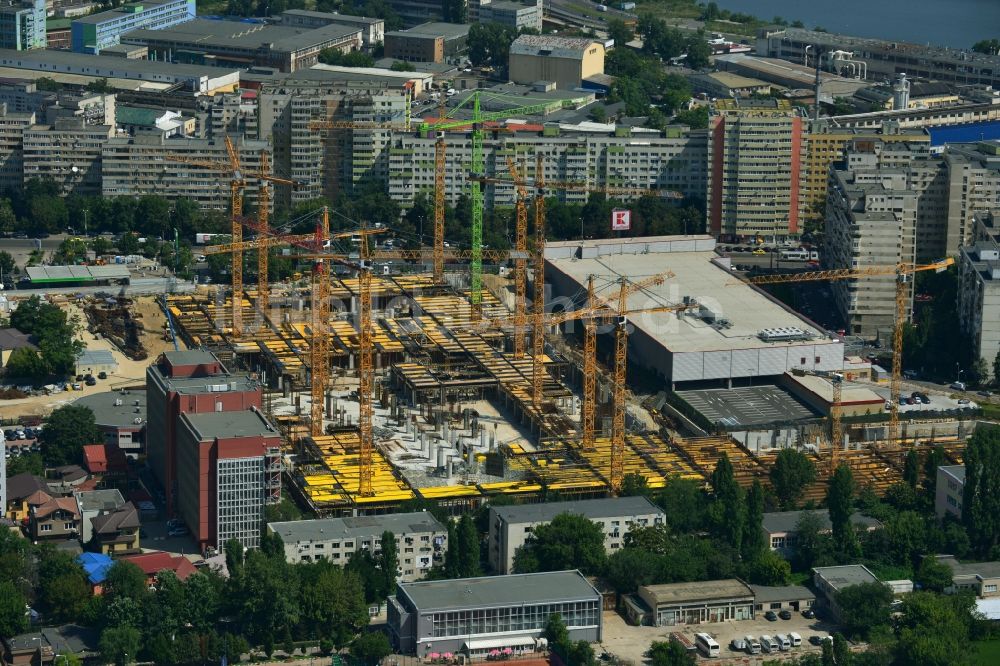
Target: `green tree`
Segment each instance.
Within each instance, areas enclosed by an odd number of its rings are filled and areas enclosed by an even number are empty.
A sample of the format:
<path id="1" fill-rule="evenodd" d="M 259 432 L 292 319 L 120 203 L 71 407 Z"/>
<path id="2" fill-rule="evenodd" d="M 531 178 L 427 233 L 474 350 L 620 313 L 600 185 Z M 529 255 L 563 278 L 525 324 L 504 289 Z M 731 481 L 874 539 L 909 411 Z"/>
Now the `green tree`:
<path id="1" fill-rule="evenodd" d="M 113 600 L 117 598 L 127 598 L 138 602 L 144 597 L 147 591 L 145 574 L 139 567 L 129 561 L 119 560 L 108 570 L 106 579 L 103 585 L 105 600 Z"/>
<path id="2" fill-rule="evenodd" d="M 44 463 L 42 457 L 39 453 L 34 453 L 26 454 L 22 453 L 19 457 L 10 459 L 7 464 L 7 474 L 9 477 L 26 472 L 38 476 L 44 475 Z"/>
<path id="3" fill-rule="evenodd" d="M 826 501 L 828 507 L 832 530 L 833 541 L 838 551 L 848 558 L 857 556 L 859 552 L 857 538 L 850 520 L 853 513 L 853 505 L 855 490 L 855 484 L 852 471 L 846 464 L 841 464 L 836 470 L 830 480 Z"/>
<path id="4" fill-rule="evenodd" d="M 395 535 L 390 531 L 384 531 L 381 536 L 381 552 L 378 558 L 378 566 L 383 580 L 382 586 L 385 597 L 389 597 L 395 593 L 397 573 L 399 566 L 396 539 Z"/>
<path id="5" fill-rule="evenodd" d="M 836 603 L 840 610 L 841 620 L 846 633 L 850 637 L 866 637 L 873 628 L 888 624 L 890 611 L 890 605 L 893 599 L 893 594 L 889 587 L 880 582 L 854 584 L 841 590 L 836 595 Z"/>
<path id="6" fill-rule="evenodd" d="M 38 91 L 57 92 L 63 88 L 62 84 L 49 77 L 40 77 L 34 80 Z"/>
<path id="7" fill-rule="evenodd" d="M 602 123 L 607 122 L 607 113 L 605 107 L 601 104 L 595 104 L 588 113 L 588 119 L 595 122 Z"/>
<path id="8" fill-rule="evenodd" d="M 558 515 L 549 523 L 535 528 L 531 536 L 515 556 L 514 569 L 519 572 L 544 571 L 557 571 L 571 569 L 579 569 L 589 575 L 595 575 L 602 571 L 606 560 L 603 529 L 597 524 L 578 514 L 563 513 Z"/>
<path id="9" fill-rule="evenodd" d="M 324 64 L 348 67 L 373 67 L 375 63 L 374 58 L 369 54 L 359 51 L 352 51 L 345 53 L 336 48 L 328 48 L 321 50 L 318 57 L 320 62 Z"/>
<path id="10" fill-rule="evenodd" d="M 26 631 L 28 626 L 26 611 L 27 601 L 19 588 L 11 580 L 0 580 L 0 636 L 11 637 Z"/>
<path id="11" fill-rule="evenodd" d="M 919 456 L 915 448 L 911 448 L 907 453 L 904 463 L 903 479 L 914 491 L 917 487 L 919 482 L 920 463 Z"/>
<path id="12" fill-rule="evenodd" d="M 732 465 L 724 451 L 717 463 L 711 478 L 711 484 L 714 495 L 714 501 L 710 507 L 710 511 L 714 534 L 723 541 L 730 544 L 739 552 L 741 548 L 746 518 L 746 509 L 743 499 L 743 493 L 736 481 Z"/>
<path id="13" fill-rule="evenodd" d="M 49 621 L 60 622 L 69 622 L 79 620 L 90 597 L 90 589 L 83 570 L 70 554 L 58 550 L 47 544 L 38 550 L 38 589 L 37 596 L 38 610 L 45 614 Z"/>
<path id="14" fill-rule="evenodd" d="M 461 561 L 461 551 L 455 522 L 450 519 L 446 519 L 447 531 L 447 543 L 444 568 L 444 573 L 447 578 L 457 578 L 461 577 L 462 566 Z"/>
<path id="15" fill-rule="evenodd" d="M 692 129 L 704 129 L 708 127 L 709 113 L 707 106 L 698 106 L 689 110 L 685 109 L 678 111 L 674 119 L 675 122 L 689 126 Z"/>
<path id="16" fill-rule="evenodd" d="M 775 493 L 783 510 L 791 510 L 795 508 L 806 487 L 815 480 L 816 473 L 815 466 L 810 458 L 798 449 L 786 448 L 779 452 L 769 474 Z"/>
<path id="17" fill-rule="evenodd" d="M 667 521 L 673 530 L 680 533 L 688 533 L 702 530 L 706 527 L 708 499 L 701 482 L 691 479 L 676 477 L 672 477 L 667 482 L 663 489 L 656 497 L 656 502 L 665 512 Z"/>
<path id="18" fill-rule="evenodd" d="M 616 48 L 626 48 L 626 44 L 631 41 L 634 35 L 631 29 L 625 22 L 618 18 L 612 18 L 608 20 L 607 25 L 609 38 L 613 40 Z"/>
<path id="19" fill-rule="evenodd" d="M 823 519 L 814 511 L 805 511 L 798 519 L 795 530 L 796 534 L 795 562 L 797 571 L 809 572 L 813 567 L 832 563 L 833 542 L 829 534 L 825 532 L 825 525 Z"/>
<path id="20" fill-rule="evenodd" d="M 903 601 L 897 628 L 896 663 L 908 665 L 933 666 L 951 666 L 970 662 L 968 658 L 969 630 L 972 623 L 972 599 L 964 595 L 944 596 L 929 592 L 918 591 L 906 596 Z"/>
<path id="21" fill-rule="evenodd" d="M 296 567 L 301 579 L 301 627 L 308 635 L 328 638 L 338 648 L 346 645 L 368 624 L 368 611 L 361 579 L 350 570 L 341 568 L 327 561 L 321 561 Z M 384 602 L 385 596 L 378 600 Z"/>
<path id="22" fill-rule="evenodd" d="M 678 642 L 671 640 L 667 641 L 653 641 L 647 651 L 647 655 L 651 666 L 693 666 L 697 663 L 694 655 L 690 653 Z"/>
<path id="23" fill-rule="evenodd" d="M 390 67 L 390 70 L 394 71 L 405 72 L 410 72 L 415 71 L 415 67 L 410 62 L 395 60 Z"/>
<path id="24" fill-rule="evenodd" d="M 467 42 L 470 62 L 477 67 L 491 67 L 498 71 L 502 77 L 506 77 L 510 44 L 517 38 L 515 28 L 494 22 L 483 23 L 479 22 L 471 25 L 468 33 Z"/>
<path id="25" fill-rule="evenodd" d="M 624 476 L 622 482 L 622 488 L 619 496 L 646 496 L 650 491 L 646 477 L 638 473 L 629 473 Z"/>
<path id="26" fill-rule="evenodd" d="M 945 589 L 952 586 L 953 582 L 953 573 L 950 566 L 931 555 L 926 555 L 921 561 L 914 580 L 924 589 L 932 592 L 943 593 Z"/>
<path id="27" fill-rule="evenodd" d="M 11 254 L 5 251 L 0 251 L 0 276 L 9 275 L 15 269 L 15 262 Z M 0 227 L 2 227 L 2 220 L 0 220 Z M 9 200 L 7 204 L 9 207 Z M 1 201 L 7 201 L 5 200 L 0 200 Z"/>
<path id="28" fill-rule="evenodd" d="M 54 410 L 47 419 L 39 439 L 42 444 L 42 454 L 47 465 L 54 466 L 79 462 L 82 458 L 82 446 L 103 441 L 96 426 L 93 411 L 86 407 L 67 405 Z"/>
<path id="29" fill-rule="evenodd" d="M 542 636 L 548 641 L 550 645 L 566 645 L 570 642 L 568 630 L 564 621 L 559 613 L 552 613 L 549 616 L 543 629 Z"/>
<path id="30" fill-rule="evenodd" d="M 888 544 L 888 550 L 886 554 L 895 564 L 911 565 L 916 557 L 924 551 L 926 543 L 926 531 L 923 518 L 917 513 L 912 511 L 903 511 L 892 517 L 885 525 L 885 534 Z"/>
<path id="31" fill-rule="evenodd" d="M 750 562 L 768 550 L 769 545 L 766 541 L 766 536 L 763 530 L 764 498 L 764 490 L 759 480 L 755 479 L 747 495 L 746 504 L 746 520 L 744 533 L 742 541 L 742 560 Z"/>
<path id="32" fill-rule="evenodd" d="M 392 653 L 392 648 L 387 636 L 382 631 L 372 631 L 360 635 L 352 642 L 350 651 L 354 657 L 369 666 L 373 666 Z"/>
<path id="33" fill-rule="evenodd" d="M 703 32 L 699 32 L 694 35 L 688 40 L 687 49 L 687 63 L 690 68 L 695 69 L 703 69 L 709 66 L 709 59 L 712 54 L 711 49 Z"/>
<path id="34" fill-rule="evenodd" d="M 464 514 L 459 521 L 456 532 L 459 549 L 460 563 L 460 577 L 473 577 L 481 575 L 480 558 L 480 537 L 470 514 Z"/>
<path id="35" fill-rule="evenodd" d="M 1000 39 L 997 39 L 987 39 L 976 42 L 971 47 L 973 51 L 989 55 L 1000 55 Z"/>
<path id="36" fill-rule="evenodd" d="M 117 666 L 125 666 L 130 663 L 135 662 L 138 658 L 141 642 L 141 635 L 138 629 L 128 626 L 108 628 L 101 633 L 99 645 L 101 656 L 105 663 Z"/>
<path id="37" fill-rule="evenodd" d="M 639 586 L 654 584 L 660 581 L 663 569 L 662 556 L 641 548 L 631 547 L 626 547 L 615 552 L 609 557 L 604 576 L 613 587 L 621 594 L 630 594 L 635 592 Z"/>
<path id="38" fill-rule="evenodd" d="M 849 644 L 841 632 L 836 632 L 833 636 L 831 647 L 831 651 L 834 663 L 838 666 L 849 666 L 853 660 L 853 654 L 851 653 Z"/>
<path id="39" fill-rule="evenodd" d="M 36 350 L 28 347 L 21 347 L 11 352 L 6 368 L 6 372 L 9 377 L 37 380 L 42 379 L 48 375 L 48 366 Z"/>
<path id="40" fill-rule="evenodd" d="M 1000 541 L 1000 429 L 992 427 L 978 428 L 970 440 L 965 452 L 965 481 L 962 516 L 973 550 L 981 556 L 987 556 Z"/>
<path id="41" fill-rule="evenodd" d="M 751 582 L 759 585 L 778 586 L 788 585 L 791 578 L 791 566 L 787 561 L 774 551 L 768 550 L 758 554 L 747 566 L 747 576 Z"/>

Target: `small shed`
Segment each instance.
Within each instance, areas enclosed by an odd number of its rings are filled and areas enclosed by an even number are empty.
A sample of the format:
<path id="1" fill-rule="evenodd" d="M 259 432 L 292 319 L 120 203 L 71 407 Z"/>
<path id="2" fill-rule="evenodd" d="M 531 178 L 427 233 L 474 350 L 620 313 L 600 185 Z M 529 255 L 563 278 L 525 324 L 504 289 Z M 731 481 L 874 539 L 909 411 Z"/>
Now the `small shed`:
<path id="1" fill-rule="evenodd" d="M 112 353 L 107 350 L 84 350 L 77 356 L 76 365 L 76 374 L 89 374 L 96 375 L 101 372 L 105 372 L 110 374 L 116 372 L 118 365 Z"/>

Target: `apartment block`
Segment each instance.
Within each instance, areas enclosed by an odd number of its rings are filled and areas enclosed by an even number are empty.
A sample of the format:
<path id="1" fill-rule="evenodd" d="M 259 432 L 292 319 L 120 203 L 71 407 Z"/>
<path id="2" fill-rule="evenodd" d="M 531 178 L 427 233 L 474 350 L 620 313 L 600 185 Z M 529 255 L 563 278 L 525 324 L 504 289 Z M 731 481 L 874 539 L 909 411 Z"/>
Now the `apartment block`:
<path id="1" fill-rule="evenodd" d="M 46 25 L 46 0 L 9 0 L 6 5 L 0 7 L 0 48 L 20 51 L 34 49 L 45 49 L 47 44 Z"/>
<path id="2" fill-rule="evenodd" d="M 707 174 L 708 231 L 714 236 L 736 239 L 758 237 L 778 238 L 800 234 L 807 201 L 801 191 L 801 179 L 806 156 L 807 128 L 800 112 L 784 100 L 734 100 L 718 100 L 709 121 L 708 153 L 710 165 Z"/>
<path id="3" fill-rule="evenodd" d="M 141 3 L 126 4 L 107 11 L 92 14 L 74 19 L 71 24 L 71 48 L 74 52 L 98 55 L 102 50 L 119 44 L 122 35 L 133 30 L 146 29 L 156 30 L 169 27 L 194 19 L 196 15 L 196 0 L 148 0 Z"/>
<path id="4" fill-rule="evenodd" d="M 962 520 L 962 507 L 964 500 L 965 466 L 961 465 L 938 466 L 936 474 L 935 512 L 939 520 L 949 515 L 958 520 Z"/>
<path id="5" fill-rule="evenodd" d="M 186 137 L 168 137 L 166 132 L 145 134 L 113 136 L 105 141 L 101 152 L 102 176 L 100 193 L 107 197 L 127 196 L 132 197 L 155 194 L 169 198 L 185 197 L 196 202 L 203 209 L 227 210 L 230 204 L 230 191 L 226 176 L 213 169 L 174 161 L 167 161 L 167 157 L 222 163 L 228 162 L 225 139 L 201 139 Z M 247 184 L 244 193 L 245 205 L 252 206 L 256 204 L 258 192 L 258 182 L 255 176 L 259 171 L 261 151 L 270 149 L 266 141 L 239 139 L 236 143 Z"/>
<path id="6" fill-rule="evenodd" d="M 146 371 L 147 397 L 147 449 L 149 465 L 162 486 L 168 517 L 173 517 L 177 498 L 177 441 L 180 415 L 188 413 L 194 414 L 214 412 L 243 411 L 261 406 L 261 388 L 258 382 L 250 376 L 229 373 L 216 356 L 206 351 L 166 351 Z"/>
<path id="7" fill-rule="evenodd" d="M 241 411 L 194 413 L 181 413 L 176 424 L 178 493 L 177 502 L 178 513 L 190 529 L 201 550 L 211 547 L 221 550 L 227 541 L 235 538 L 245 548 L 256 548 L 259 544 L 265 505 L 277 494 L 280 499 L 280 433 L 257 408 Z"/>
<path id="8" fill-rule="evenodd" d="M 63 193 L 96 196 L 102 193 L 102 157 L 105 144 L 114 133 L 114 125 L 89 125 L 82 117 L 56 118 L 54 123 L 46 125 L 34 125 L 24 130 L 23 141 L 23 174 L 25 182 L 32 179 L 50 179 L 59 185 Z"/>
<path id="9" fill-rule="evenodd" d="M 487 135 L 483 145 L 486 173 L 507 177 L 507 157 L 512 158 L 529 180 L 535 177 L 536 155 L 542 155 L 544 179 L 548 182 L 564 181 L 585 182 L 594 187 L 623 187 L 672 191 L 688 197 L 704 200 L 707 151 L 706 131 L 690 131 L 685 128 L 668 128 L 668 132 L 588 131 L 535 125 L 511 126 L 516 131 Z M 388 190 L 391 198 L 406 207 L 420 194 L 432 195 L 434 184 L 434 137 L 407 134 L 394 136 L 389 153 Z M 445 170 L 445 197 L 451 204 L 468 191 L 467 167 L 472 155 L 471 132 L 448 132 L 447 159 Z M 516 200 L 516 188 L 505 184 L 488 184 L 482 187 L 487 207 L 513 206 Z M 590 193 L 582 190 L 564 190 L 552 193 L 568 203 L 586 203 Z"/>
<path id="10" fill-rule="evenodd" d="M 914 262 L 916 249 L 915 238 L 917 211 L 917 195 L 907 188 L 903 174 L 880 173 L 877 169 L 864 169 L 855 162 L 855 168 L 836 168 L 831 170 L 827 207 L 824 264 L 830 268 L 859 268 Z M 852 334 L 874 337 L 881 331 L 892 330 L 895 319 L 895 276 L 889 275 L 834 281 L 832 287 L 836 303 Z M 912 282 L 908 287 L 906 316 L 912 312 Z"/>
<path id="11" fill-rule="evenodd" d="M 997 214 L 989 213 L 977 214 L 974 219 L 975 226 L 971 243 L 960 248 L 958 256 L 959 289 L 958 294 L 958 321 L 964 342 L 971 345 L 976 358 L 981 358 L 989 369 L 1000 352 L 1000 209 Z"/>
<path id="12" fill-rule="evenodd" d="M 489 513 L 488 558 L 491 566 L 499 574 L 511 574 L 517 550 L 529 540 L 534 529 L 549 523 L 560 514 L 580 515 L 599 525 L 605 534 L 605 549 L 610 553 L 623 547 L 625 535 L 635 527 L 649 527 L 664 523 L 665 513 L 643 496 L 508 506 L 491 507 Z"/>
<path id="13" fill-rule="evenodd" d="M 382 122 L 401 122 L 407 113 L 408 98 L 402 91 L 380 90 L 375 83 L 370 90 L 363 84 L 338 88 L 308 80 L 286 81 L 263 87 L 258 95 L 260 139 L 271 142 L 273 153 L 273 171 L 287 175 L 301 185 L 293 192 L 276 187 L 275 201 L 294 204 L 322 197 L 333 200 L 342 192 L 350 192 L 357 185 L 369 182 L 387 183 L 389 168 L 389 149 L 393 135 L 391 129 L 317 129 L 311 124 L 316 121 Z"/>
<path id="14" fill-rule="evenodd" d="M 541 0 L 530 0 L 526 2 L 521 2 L 505 0 L 481 0 L 469 3 L 469 22 L 494 22 L 514 28 L 519 32 L 524 28 L 534 29 L 540 33 L 542 29 L 543 13 L 543 8 Z"/>
<path id="15" fill-rule="evenodd" d="M 0 103 L 0 192 L 11 192 L 22 189 L 23 183 L 23 139 L 25 130 L 35 125 L 35 113 L 20 113 L 8 111 L 8 106 L 4 103 Z"/>
<path id="16" fill-rule="evenodd" d="M 897 74 L 904 72 L 909 76 L 949 83 L 990 85 L 1000 88 L 1000 56 L 930 45 L 922 45 L 903 42 L 850 36 L 795 28 L 784 28 L 780 30 L 761 30 L 756 41 L 756 54 L 763 57 L 778 58 L 812 66 L 817 49 L 832 54 L 824 59 L 823 68 L 839 73 L 848 71 L 851 62 L 863 64 L 862 77 L 873 80 L 894 80 Z"/>
<path id="17" fill-rule="evenodd" d="M 901 129 L 893 122 L 884 123 L 881 127 L 872 129 L 842 128 L 832 123 L 827 119 L 821 119 L 810 124 L 808 137 L 806 162 L 802 172 L 801 194 L 803 198 L 806 217 L 810 219 L 823 220 L 825 209 L 829 169 L 832 164 L 841 160 L 847 143 L 867 140 L 880 142 L 884 144 L 900 142 L 930 145 L 930 135 L 923 129 Z"/>
<path id="18" fill-rule="evenodd" d="M 447 545 L 447 527 L 443 525 L 428 512 L 407 513 L 268 523 L 268 532 L 279 535 L 284 543 L 286 560 L 291 564 L 323 560 L 344 566 L 355 552 L 365 550 L 376 556 L 381 552 L 381 538 L 384 531 L 392 532 L 395 538 L 399 566 L 398 581 L 409 582 L 422 579 L 433 566 L 442 564 Z"/>

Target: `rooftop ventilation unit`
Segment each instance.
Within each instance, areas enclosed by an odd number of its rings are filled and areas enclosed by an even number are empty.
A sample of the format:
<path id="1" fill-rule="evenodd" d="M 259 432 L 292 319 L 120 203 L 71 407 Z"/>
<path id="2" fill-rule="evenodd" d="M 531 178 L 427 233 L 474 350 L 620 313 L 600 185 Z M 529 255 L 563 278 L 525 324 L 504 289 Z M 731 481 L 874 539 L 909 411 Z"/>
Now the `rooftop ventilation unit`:
<path id="1" fill-rule="evenodd" d="M 779 342 L 809 339 L 811 336 L 801 329 L 797 327 L 781 327 L 777 328 L 762 329 L 757 335 L 762 341 L 769 342 Z"/>

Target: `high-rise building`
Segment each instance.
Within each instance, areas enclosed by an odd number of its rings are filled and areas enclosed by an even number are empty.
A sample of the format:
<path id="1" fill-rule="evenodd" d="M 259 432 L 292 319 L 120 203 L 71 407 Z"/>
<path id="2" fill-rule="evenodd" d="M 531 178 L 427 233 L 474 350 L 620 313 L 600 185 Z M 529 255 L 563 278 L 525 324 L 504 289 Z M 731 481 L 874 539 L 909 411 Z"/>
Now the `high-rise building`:
<path id="1" fill-rule="evenodd" d="M 1000 351 L 1000 210 L 996 213 L 979 213 L 974 218 L 974 230 L 969 244 L 960 248 L 958 262 L 959 289 L 958 294 L 958 323 L 963 335 L 963 341 L 972 346 L 973 358 L 981 358 L 987 368 L 991 368 Z"/>
<path id="2" fill-rule="evenodd" d="M 180 415 L 216 412 L 243 411 L 261 406 L 261 388 L 258 382 L 250 376 L 229 373 L 216 356 L 206 351 L 170 351 L 163 353 L 155 363 L 147 368 L 147 451 L 150 467 L 164 489 L 168 517 L 174 515 L 177 499 L 177 442 Z"/>
<path id="3" fill-rule="evenodd" d="M 0 101 L 0 191 L 9 193 L 21 189 L 23 185 L 23 139 L 24 131 L 35 124 L 35 114 L 10 112 L 6 104 Z"/>
<path id="4" fill-rule="evenodd" d="M 718 100 L 709 119 L 709 164 L 707 182 L 708 231 L 714 236 L 732 238 L 778 238 L 800 234 L 806 203 L 801 191 L 802 170 L 805 162 L 807 130 L 805 118 L 785 100 L 727 100 Z"/>
<path id="5" fill-rule="evenodd" d="M 5 5 L 0 7 L 0 48 L 16 50 L 44 49 L 47 45 L 46 34 L 46 0 L 11 0 Z"/>
<path id="6" fill-rule="evenodd" d="M 58 118 L 51 124 L 31 126 L 23 131 L 23 174 L 25 182 L 32 179 L 49 179 L 57 183 L 64 194 L 71 194 L 95 196 L 101 194 L 102 174 L 101 162 L 104 145 L 114 133 L 114 125 L 89 125 L 84 118 L 77 117 Z"/>
<path id="7" fill-rule="evenodd" d="M 177 507 L 180 515 L 192 532 L 196 541 L 203 550 L 208 546 L 221 549 L 228 540 L 235 539 L 246 548 L 258 547 L 263 523 L 264 507 L 277 493 L 280 498 L 280 433 L 257 408 L 248 410 L 199 413 L 185 412 L 180 414 L 176 425 L 177 451 Z"/>
<path id="8" fill-rule="evenodd" d="M 120 44 L 122 34 L 139 29 L 148 29 L 155 30 L 169 27 L 194 19 L 196 15 L 196 0 L 147 0 L 141 3 L 122 5 L 110 10 L 96 13 L 74 19 L 71 24 L 71 48 L 74 52 L 98 55 L 103 49 Z"/>

